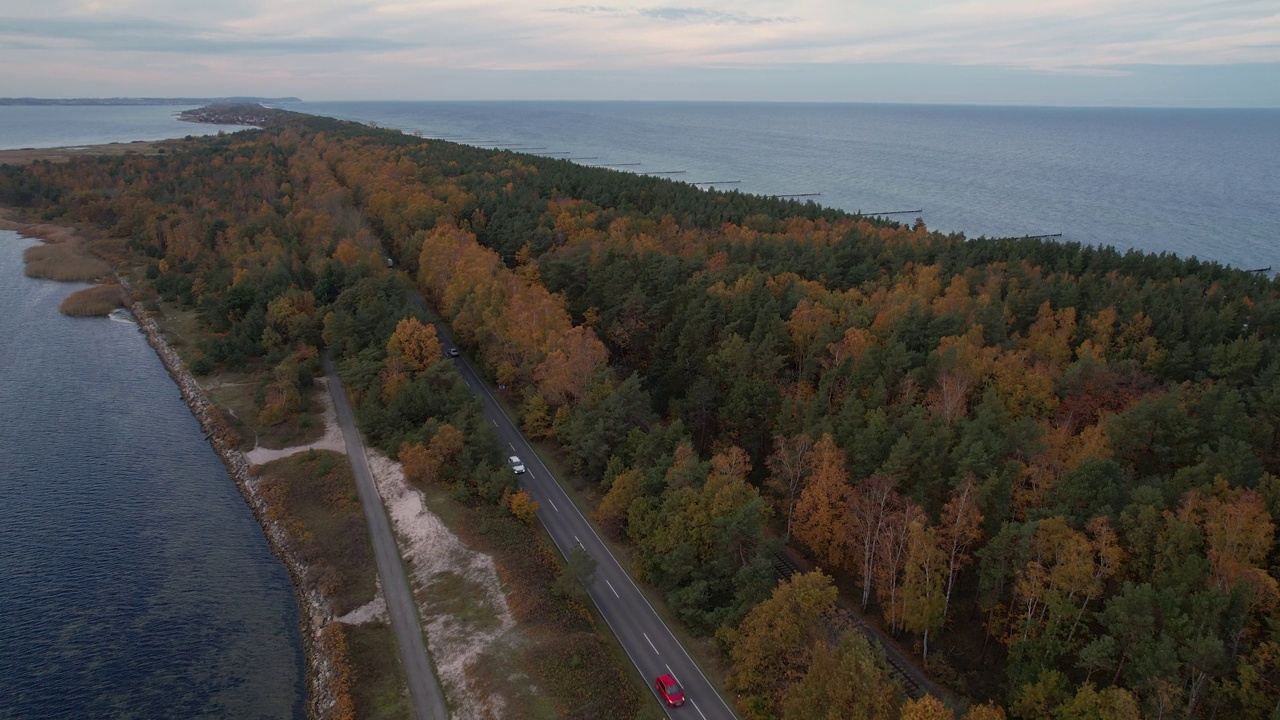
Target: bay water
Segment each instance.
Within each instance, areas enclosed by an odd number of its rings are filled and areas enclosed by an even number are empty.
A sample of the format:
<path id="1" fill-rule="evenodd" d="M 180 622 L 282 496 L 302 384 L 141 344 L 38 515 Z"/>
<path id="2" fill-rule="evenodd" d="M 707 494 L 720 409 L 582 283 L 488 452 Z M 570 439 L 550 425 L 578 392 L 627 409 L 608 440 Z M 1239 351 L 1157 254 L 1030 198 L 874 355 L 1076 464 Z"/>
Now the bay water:
<path id="1" fill-rule="evenodd" d="M 185 122 L 178 119 L 178 114 L 187 106 L 0 106 L 0 150 L 77 146 L 206 135 L 243 130 L 241 126 L 214 125 Z"/>
<path id="2" fill-rule="evenodd" d="M 687 182 L 729 181 L 718 188 L 770 195 L 818 193 L 812 199 L 826 206 L 868 213 L 914 211 L 890 217 L 910 224 L 919 215 L 932 229 L 975 236 L 1059 235 L 1065 241 L 1198 257 L 1247 269 L 1269 267 L 1280 272 L 1280 110 L 1095 108 L 776 103 L 615 102 L 524 102 L 306 102 L 286 109 L 361 121 L 470 144 L 511 148 L 634 172 L 652 173 Z"/>
<path id="3" fill-rule="evenodd" d="M 304 716 L 304 668 L 294 595 L 286 569 L 273 557 L 259 527 L 160 362 L 135 325 L 125 320 L 72 318 L 59 314 L 58 302 L 82 285 L 31 279 L 22 275 L 22 249 L 37 243 L 0 230 L 0 718 L 300 718 Z"/>

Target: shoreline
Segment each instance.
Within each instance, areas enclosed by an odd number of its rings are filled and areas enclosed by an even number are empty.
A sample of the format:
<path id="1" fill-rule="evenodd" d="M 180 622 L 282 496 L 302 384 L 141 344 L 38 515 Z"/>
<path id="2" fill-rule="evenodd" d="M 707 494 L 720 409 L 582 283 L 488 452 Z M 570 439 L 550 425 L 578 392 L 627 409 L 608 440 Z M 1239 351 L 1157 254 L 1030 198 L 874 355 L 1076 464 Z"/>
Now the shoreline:
<path id="1" fill-rule="evenodd" d="M 115 156 L 132 154 L 145 155 L 157 154 L 160 149 L 156 146 L 165 140 L 136 140 L 136 141 L 36 148 L 22 148 L 0 149 L 0 164 L 25 165 L 40 161 L 46 161 L 58 163 L 66 162 L 75 156 L 98 155 Z"/>
<path id="2" fill-rule="evenodd" d="M 290 577 L 298 609 L 305 668 L 304 675 L 307 691 L 305 703 L 308 718 L 322 718 L 335 705 L 336 696 L 332 682 L 336 675 L 333 658 L 326 654 L 320 636 L 329 619 L 323 599 L 316 590 L 305 590 L 303 584 L 304 564 L 289 551 L 284 530 L 270 518 L 270 508 L 257 490 L 257 480 L 243 452 L 235 448 L 235 436 L 218 414 L 202 388 L 186 368 L 177 352 L 171 347 L 154 319 L 147 314 L 141 303 L 135 302 L 129 309 L 142 333 L 179 389 L 185 403 L 198 421 L 207 441 L 221 460 L 260 527 L 273 555 L 285 566 Z"/>
<path id="3" fill-rule="evenodd" d="M 127 308 L 141 332 L 177 387 L 184 402 L 198 422 L 206 440 L 222 462 L 266 539 L 272 555 L 284 565 L 289 576 L 299 614 L 299 633 L 302 644 L 306 693 L 303 704 L 309 719 L 324 718 L 335 707 L 337 670 L 334 661 L 321 637 L 323 629 L 332 618 L 322 594 L 304 586 L 305 564 L 290 551 L 284 528 L 271 519 L 270 507 L 258 491 L 258 480 L 243 452 L 237 449 L 234 434 L 219 415 L 203 389 L 187 369 L 154 320 L 139 302 L 132 302 Z M 72 242 L 83 240 L 73 228 L 59 225 L 25 222 L 14 217 L 8 208 L 0 207 L 0 228 L 46 243 Z M 133 292 L 126 279 L 117 275 L 126 292 Z"/>

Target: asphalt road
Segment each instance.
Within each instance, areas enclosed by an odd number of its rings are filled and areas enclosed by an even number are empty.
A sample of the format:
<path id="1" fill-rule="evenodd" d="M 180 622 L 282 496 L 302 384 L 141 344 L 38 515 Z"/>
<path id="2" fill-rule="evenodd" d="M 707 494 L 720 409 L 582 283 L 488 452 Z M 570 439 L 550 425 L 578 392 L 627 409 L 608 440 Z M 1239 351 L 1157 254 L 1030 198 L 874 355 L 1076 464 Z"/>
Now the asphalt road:
<path id="1" fill-rule="evenodd" d="M 366 458 L 362 441 L 345 391 L 327 352 L 322 359 L 350 462 L 369 529 L 379 575 L 411 696 L 418 720 L 448 720 L 449 716 L 440 687 L 426 649 L 418 614 L 392 530 Z"/>
<path id="2" fill-rule="evenodd" d="M 485 415 L 494 426 L 509 455 L 519 456 L 528 470 L 519 476 L 520 484 L 539 503 L 538 515 L 560 551 L 566 557 L 574 546 L 581 545 L 598 564 L 588 592 L 641 675 L 645 677 L 654 700 L 665 708 L 671 718 L 706 720 L 732 720 L 737 716 L 661 619 L 624 569 L 531 448 L 483 382 L 460 356 L 454 361 L 464 380 L 482 401 Z M 687 701 L 682 708 L 668 708 L 659 698 L 654 683 L 656 676 L 671 673 L 685 690 Z M 436 326 L 444 347 L 454 347 L 446 327 Z"/>

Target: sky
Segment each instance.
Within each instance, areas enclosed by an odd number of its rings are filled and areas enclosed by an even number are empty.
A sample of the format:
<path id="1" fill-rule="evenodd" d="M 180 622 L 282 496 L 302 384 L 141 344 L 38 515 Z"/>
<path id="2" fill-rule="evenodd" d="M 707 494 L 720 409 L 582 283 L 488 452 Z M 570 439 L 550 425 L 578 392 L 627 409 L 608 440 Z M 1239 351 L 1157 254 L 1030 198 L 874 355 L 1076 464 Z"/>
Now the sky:
<path id="1" fill-rule="evenodd" d="M 146 96 L 297 96 L 307 100 L 478 100 L 482 99 L 806 101 L 1217 107 L 1280 107 L 1280 0 L 648 0 L 382 0 L 0 0 L 0 96 L 69 97 Z"/>

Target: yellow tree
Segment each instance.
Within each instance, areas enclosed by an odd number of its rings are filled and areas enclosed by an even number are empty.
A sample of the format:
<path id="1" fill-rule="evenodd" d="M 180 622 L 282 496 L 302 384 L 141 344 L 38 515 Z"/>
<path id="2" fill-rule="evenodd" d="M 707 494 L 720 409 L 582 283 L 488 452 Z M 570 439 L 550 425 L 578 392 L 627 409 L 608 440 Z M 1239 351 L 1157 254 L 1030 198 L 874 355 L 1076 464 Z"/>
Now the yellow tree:
<path id="1" fill-rule="evenodd" d="M 422 443 L 405 443 L 400 446 L 398 453 L 398 458 L 402 465 L 406 480 L 411 484 L 420 485 L 426 485 L 436 482 L 439 478 L 439 463 Z"/>
<path id="2" fill-rule="evenodd" d="M 1195 490 L 1187 493 L 1179 513 L 1179 520 L 1199 526 L 1204 534 L 1210 566 L 1211 582 L 1218 590 L 1229 592 L 1239 584 L 1246 584 L 1252 591 L 1252 602 L 1266 608 L 1274 606 L 1280 596 L 1275 578 L 1266 571 L 1266 559 L 1270 554 L 1275 538 L 1275 526 L 1261 493 L 1252 489 L 1229 488 L 1224 479 L 1218 478 L 1210 494 Z"/>
<path id="3" fill-rule="evenodd" d="M 917 699 L 907 700 L 900 708 L 899 720 L 954 720 L 954 713 L 936 698 L 929 694 Z"/>
<path id="4" fill-rule="evenodd" d="M 781 506 L 785 511 L 786 523 L 784 541 L 790 540 L 792 529 L 792 520 L 796 503 L 812 470 L 813 463 L 810 454 L 815 444 L 809 435 L 801 433 L 793 437 L 775 436 L 775 452 L 765 461 L 770 473 L 765 483 L 765 488 L 778 499 Z"/>
<path id="5" fill-rule="evenodd" d="M 745 709 L 751 717 L 767 717 L 772 714 L 772 705 L 787 687 L 801 678 L 808 669 L 814 646 L 825 638 L 827 618 L 834 609 L 837 591 L 830 577 L 818 571 L 793 576 L 789 581 L 779 583 L 770 597 L 751 610 L 737 628 L 722 632 L 722 638 L 727 640 L 734 670 L 728 681 L 729 687 L 745 696 Z"/>
<path id="6" fill-rule="evenodd" d="M 628 469 L 614 477 L 608 491 L 602 499 L 594 515 L 598 524 L 613 537 L 619 537 L 628 525 L 631 505 L 640 495 L 640 485 L 643 475 L 639 469 Z"/>
<path id="7" fill-rule="evenodd" d="M 1006 720 L 1006 715 L 1005 710 L 1001 707 L 992 703 L 971 706 L 963 720 Z"/>
<path id="8" fill-rule="evenodd" d="M 556 346 L 536 368 L 533 376 L 540 392 L 552 406 L 557 406 L 575 402 L 584 394 L 597 369 L 604 366 L 608 360 L 608 351 L 591 330 L 582 326 L 572 326 L 557 340 Z"/>
<path id="9" fill-rule="evenodd" d="M 779 717 L 783 720 L 896 720 L 900 688 L 890 675 L 882 656 L 860 632 L 849 630 L 842 635 L 838 644 L 833 647 L 822 641 L 815 643 L 807 671 L 800 680 L 783 691 L 779 705 Z"/>
<path id="10" fill-rule="evenodd" d="M 1106 688 L 1100 691 L 1096 690 L 1092 683 L 1087 682 L 1078 689 L 1075 696 L 1060 705 L 1054 713 L 1054 720 L 1139 720 L 1144 717 L 1136 698 L 1126 689 L 1118 687 Z"/>
<path id="11" fill-rule="evenodd" d="M 388 341 L 387 350 L 389 357 L 399 358 L 406 368 L 413 372 L 420 372 L 441 358 L 440 345 L 434 325 L 425 325 L 415 317 L 401 319 Z"/>
<path id="12" fill-rule="evenodd" d="M 895 631 L 903 626 L 904 612 L 902 589 L 903 573 L 907 565 L 909 529 L 913 523 L 924 523 L 925 517 L 922 508 L 907 500 L 899 497 L 892 508 L 885 514 L 880 526 L 881 536 L 877 542 L 877 560 L 873 571 L 878 600 L 886 619 Z"/>
<path id="13" fill-rule="evenodd" d="M 981 525 L 983 516 L 977 504 L 975 479 L 969 474 L 961 484 L 954 489 L 942 512 L 938 529 L 941 546 L 947 556 L 946 587 L 943 615 L 947 613 L 956 578 L 961 570 L 972 561 L 970 550 L 982 537 Z"/>
<path id="14" fill-rule="evenodd" d="M 813 469 L 811 477 L 796 503 L 793 529 L 797 539 L 810 549 L 818 563 L 834 571 L 844 566 L 847 561 L 847 537 L 846 526 L 849 515 L 849 501 L 851 490 L 846 469 L 844 452 L 836 446 L 831 434 L 824 434 L 809 454 L 809 463 Z"/>
<path id="15" fill-rule="evenodd" d="M 871 590 L 876 577 L 876 562 L 880 552 L 879 547 L 884 535 L 885 525 L 890 515 L 903 501 L 895 489 L 896 482 L 893 478 L 883 475 L 875 475 L 855 485 L 849 499 L 852 545 L 856 550 L 862 585 L 862 606 L 865 610 L 870 601 Z"/>
<path id="16" fill-rule="evenodd" d="M 938 532 L 933 528 L 925 526 L 919 519 L 911 523 L 908 529 L 908 548 L 901 592 L 903 600 L 903 625 L 908 631 L 921 634 L 923 647 L 922 658 L 927 660 L 930 633 L 941 628 L 944 620 L 945 602 L 944 582 L 946 574 L 946 553 L 939 545 Z"/>

